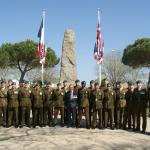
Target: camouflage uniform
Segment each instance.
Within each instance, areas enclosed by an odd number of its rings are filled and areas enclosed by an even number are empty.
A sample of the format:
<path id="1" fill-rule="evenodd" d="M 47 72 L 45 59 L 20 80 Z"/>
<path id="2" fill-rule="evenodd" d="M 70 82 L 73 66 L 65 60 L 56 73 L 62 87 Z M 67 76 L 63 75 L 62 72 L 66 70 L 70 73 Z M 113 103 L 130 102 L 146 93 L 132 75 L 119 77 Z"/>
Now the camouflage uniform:
<path id="1" fill-rule="evenodd" d="M 43 100 L 44 100 L 43 95 L 43 91 L 40 87 L 39 89 L 34 88 L 36 89 L 32 90 L 31 97 L 33 108 L 33 125 L 34 127 L 39 124 L 41 126 L 43 126 Z"/>
<path id="2" fill-rule="evenodd" d="M 20 113 L 20 122 L 21 126 L 25 125 L 30 126 L 30 119 L 31 103 L 31 89 L 27 88 L 23 88 L 23 86 L 19 91 L 19 97 Z"/>
<path id="3" fill-rule="evenodd" d="M 113 90 L 105 89 L 104 92 L 104 100 L 103 105 L 104 109 L 103 107 L 104 113 L 104 126 L 106 129 L 108 125 L 108 121 L 110 118 L 110 128 L 113 129 L 114 127 L 113 128 L 114 118 L 114 106 L 116 95 L 114 91 Z"/>
<path id="4" fill-rule="evenodd" d="M 91 101 L 93 112 L 93 123 L 92 124 L 94 129 L 97 125 L 97 114 L 98 112 L 99 122 L 99 128 L 101 129 L 103 127 L 102 122 L 103 121 L 102 118 L 102 114 L 103 104 L 104 94 L 102 90 L 98 89 L 99 90 L 93 90 L 91 94 L 92 102 Z"/>
<path id="5" fill-rule="evenodd" d="M 59 112 L 60 110 L 61 118 L 61 125 L 63 128 L 64 124 L 64 96 L 65 94 L 63 90 L 61 89 L 62 90 L 57 89 L 55 90 L 54 91 L 53 95 L 54 109 L 54 125 L 56 125 Z"/>
<path id="6" fill-rule="evenodd" d="M 124 111 L 125 110 L 126 102 L 125 96 L 126 90 L 124 89 L 120 90 L 119 88 L 117 91 L 116 89 L 116 98 L 115 102 L 116 116 L 116 128 L 122 128 L 123 126 Z"/>
<path id="7" fill-rule="evenodd" d="M 52 90 L 46 89 L 44 92 L 44 125 L 48 125 L 46 124 L 52 125 L 53 121 L 53 100 L 52 102 L 53 94 L 53 90 L 51 89 Z"/>
<path id="8" fill-rule="evenodd" d="M 3 124 L 3 126 L 6 126 L 6 121 L 7 107 L 7 90 L 8 92 L 7 88 L 3 87 L 5 88 L 1 88 L 0 91 L 0 125 Z"/>
<path id="9" fill-rule="evenodd" d="M 18 96 L 19 91 L 20 90 L 16 89 L 10 88 L 12 89 L 9 89 L 7 93 L 8 99 L 8 126 L 11 126 L 12 125 L 12 121 L 13 123 L 17 128 L 18 124 L 18 105 L 19 107 Z"/>
<path id="10" fill-rule="evenodd" d="M 87 88 L 80 88 L 78 92 L 78 100 L 79 114 L 79 119 L 78 126 L 81 127 L 82 125 L 82 117 L 85 113 L 86 121 L 86 127 L 89 128 L 89 93 Z"/>

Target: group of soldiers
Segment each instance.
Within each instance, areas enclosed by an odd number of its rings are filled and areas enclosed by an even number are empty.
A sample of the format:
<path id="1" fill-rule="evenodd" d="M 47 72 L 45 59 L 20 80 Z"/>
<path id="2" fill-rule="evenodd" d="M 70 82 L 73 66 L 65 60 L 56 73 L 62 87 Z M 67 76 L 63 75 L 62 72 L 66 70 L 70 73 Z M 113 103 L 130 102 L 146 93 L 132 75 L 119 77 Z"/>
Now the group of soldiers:
<path id="1" fill-rule="evenodd" d="M 31 85 L 26 81 L 22 83 L 17 87 L 16 83 L 11 81 L 7 83 L 5 81 L 1 81 L 0 90 L 0 126 L 8 127 L 13 126 L 22 128 L 22 127 L 26 126 L 35 128 L 37 125 L 42 127 L 47 125 L 52 126 L 56 126 L 59 122 L 59 115 L 62 128 L 66 125 L 69 129 L 69 127 L 75 127 L 79 128 L 84 127 L 84 123 L 87 129 L 93 129 L 97 128 L 102 129 L 106 128 L 117 129 L 133 129 L 133 131 L 140 131 L 145 134 L 147 122 L 146 111 L 150 102 L 150 86 L 144 88 L 141 81 L 137 81 L 135 87 L 135 84 L 131 82 L 128 82 L 128 87 L 124 88 L 122 83 L 118 81 L 113 87 L 106 78 L 104 79 L 101 86 L 96 82 L 92 80 L 90 82 L 90 86 L 88 87 L 86 86 L 86 82 L 77 80 L 73 83 L 69 84 L 65 79 L 62 86 L 61 82 L 57 84 L 57 88 L 53 89 L 51 83 L 47 83 L 45 87 L 42 87 L 40 83 L 36 83 Z M 141 121 L 142 117 L 142 130 L 140 129 Z"/>

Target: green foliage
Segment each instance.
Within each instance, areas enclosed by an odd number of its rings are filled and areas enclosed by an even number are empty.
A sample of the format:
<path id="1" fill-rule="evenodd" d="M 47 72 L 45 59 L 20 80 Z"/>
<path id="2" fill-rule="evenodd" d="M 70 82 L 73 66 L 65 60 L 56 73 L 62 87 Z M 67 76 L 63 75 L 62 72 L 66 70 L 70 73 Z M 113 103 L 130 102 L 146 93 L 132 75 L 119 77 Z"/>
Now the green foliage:
<path id="1" fill-rule="evenodd" d="M 27 41 L 23 41 L 16 43 L 12 44 L 8 43 L 1 45 L 0 50 L 0 66 L 1 68 L 8 67 L 13 67 L 19 69 L 19 70 L 21 73 L 20 82 L 22 81 L 26 73 L 27 72 L 35 68 L 37 68 L 41 66 L 40 62 L 39 64 L 39 59 L 37 59 L 37 55 L 38 43 L 35 42 L 31 40 L 25 40 Z M 46 68 L 51 67 L 53 67 L 59 63 L 59 57 L 58 59 L 54 51 L 50 48 L 48 48 L 47 53 L 46 62 L 45 66 Z"/>
<path id="2" fill-rule="evenodd" d="M 123 56 L 122 58 L 122 62 L 126 65 L 130 66 L 134 68 L 145 67 L 149 67 L 150 65 L 150 38 L 144 38 L 142 39 L 136 40 L 134 44 L 130 45 L 127 46 L 124 50 Z"/>

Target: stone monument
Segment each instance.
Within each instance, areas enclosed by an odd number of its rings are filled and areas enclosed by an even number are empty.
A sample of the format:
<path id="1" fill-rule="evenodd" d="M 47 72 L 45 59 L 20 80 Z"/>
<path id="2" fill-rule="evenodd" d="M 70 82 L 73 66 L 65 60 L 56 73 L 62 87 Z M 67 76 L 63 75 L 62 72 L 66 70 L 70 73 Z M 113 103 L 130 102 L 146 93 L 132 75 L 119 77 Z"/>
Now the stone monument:
<path id="1" fill-rule="evenodd" d="M 75 39 L 75 32 L 73 30 L 67 29 L 64 34 L 64 36 L 62 48 L 61 66 L 60 73 L 60 82 L 64 82 L 62 81 L 67 80 L 69 82 L 75 81 L 77 78 L 77 71 L 76 60 L 76 56 Z"/>

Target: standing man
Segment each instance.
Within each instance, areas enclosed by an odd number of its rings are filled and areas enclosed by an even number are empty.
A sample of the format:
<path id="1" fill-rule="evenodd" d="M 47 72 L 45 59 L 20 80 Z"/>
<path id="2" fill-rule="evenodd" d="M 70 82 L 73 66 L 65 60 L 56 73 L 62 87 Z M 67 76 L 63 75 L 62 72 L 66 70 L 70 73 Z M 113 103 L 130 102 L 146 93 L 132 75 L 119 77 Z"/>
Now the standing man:
<path id="1" fill-rule="evenodd" d="M 104 113 L 104 127 L 107 128 L 108 124 L 108 120 L 110 120 L 110 127 L 113 131 L 114 127 L 114 105 L 116 97 L 116 95 L 114 91 L 112 89 L 110 84 L 108 82 L 107 87 L 104 91 L 104 100 L 103 105 L 104 109 L 103 107 Z"/>
<path id="2" fill-rule="evenodd" d="M 4 81 L 1 82 L 0 93 L 0 121 L 3 121 L 1 122 L 0 123 L 0 125 L 4 125 L 2 126 L 6 127 L 6 121 L 7 107 L 7 93 L 8 89 L 6 87 L 6 82 Z"/>
<path id="3" fill-rule="evenodd" d="M 37 125 L 41 125 L 39 126 L 43 127 L 43 100 L 44 102 L 43 94 L 43 90 L 41 88 L 39 83 L 38 82 L 35 86 L 35 88 L 36 89 L 32 90 L 31 97 L 33 108 L 33 125 L 34 129 Z"/>
<path id="4" fill-rule="evenodd" d="M 48 123 L 49 126 L 52 126 L 53 122 L 53 89 L 51 85 L 51 83 L 47 83 L 46 88 L 44 92 L 44 125 L 45 127 Z"/>
<path id="5" fill-rule="evenodd" d="M 30 120 L 31 104 L 31 92 L 30 85 L 28 81 L 26 81 L 25 80 L 24 85 L 21 89 L 20 87 L 19 93 L 19 97 L 20 113 L 20 127 L 22 127 L 26 125 L 26 126 L 30 127 Z"/>
<path id="6" fill-rule="evenodd" d="M 89 120 L 90 126 L 92 126 L 91 122 L 92 124 L 92 110 L 93 112 L 92 103 L 92 96 L 91 98 L 92 93 L 95 89 L 94 82 L 94 80 L 91 80 L 90 83 L 90 87 L 88 88 L 89 94 Z"/>
<path id="7" fill-rule="evenodd" d="M 57 84 L 57 89 L 55 90 L 53 94 L 54 108 L 54 127 L 57 123 L 57 120 L 59 112 L 60 110 L 61 118 L 61 126 L 64 127 L 64 95 L 65 97 L 64 89 L 63 91 L 60 83 Z"/>
<path id="8" fill-rule="evenodd" d="M 134 92 L 134 84 L 132 82 L 128 82 L 128 89 L 125 95 L 126 103 L 125 112 L 124 119 L 123 128 L 126 129 L 127 122 L 128 124 L 128 129 L 131 129 L 131 125 L 133 124 L 133 131 L 135 128 L 135 109 L 134 94 L 133 96 Z"/>
<path id="9" fill-rule="evenodd" d="M 78 95 L 79 88 L 80 90 L 81 87 L 80 82 L 81 81 L 77 79 L 75 82 L 74 90 L 75 90 Z M 79 112 L 78 107 L 79 109 L 78 104 L 77 102 L 76 113 L 76 126 L 78 126 L 79 116 Z"/>
<path id="10" fill-rule="evenodd" d="M 134 96 L 136 108 L 136 110 L 137 124 L 136 131 L 140 131 L 140 125 L 141 121 L 140 117 L 142 116 L 143 123 L 142 126 L 142 133 L 145 133 L 146 129 L 147 122 L 146 113 L 147 106 L 148 102 L 148 98 L 146 89 L 142 87 L 142 83 L 140 80 L 136 82 L 137 84 L 137 88 L 135 88 L 134 92 Z"/>
<path id="11" fill-rule="evenodd" d="M 8 100 L 8 127 L 9 127 L 13 124 L 15 127 L 16 129 L 18 126 L 18 106 L 19 108 L 18 96 L 19 90 L 18 90 L 15 82 L 12 83 L 12 88 L 8 90 L 7 94 Z"/>
<path id="12" fill-rule="evenodd" d="M 63 81 L 63 85 L 62 89 L 64 93 L 64 121 L 66 125 L 67 123 L 68 119 L 67 121 L 68 117 L 68 113 L 66 112 L 68 112 L 67 107 L 66 101 L 67 101 L 66 97 L 66 93 L 67 93 L 69 89 L 68 88 L 68 84 L 67 80 L 65 80 Z"/>
<path id="13" fill-rule="evenodd" d="M 121 129 L 123 126 L 123 120 L 124 112 L 126 104 L 126 101 L 125 96 L 126 90 L 124 89 L 122 84 L 120 83 L 122 82 L 117 82 L 116 96 L 115 105 L 116 116 L 116 120 L 115 124 L 116 123 L 115 125 L 117 129 Z"/>
<path id="14" fill-rule="evenodd" d="M 67 101 L 67 107 L 68 113 L 68 117 L 67 121 L 68 119 L 67 127 L 71 127 L 69 126 L 75 127 L 76 125 L 76 110 L 77 102 L 78 94 L 76 90 L 74 90 L 74 88 L 73 84 L 70 84 L 69 89 L 69 90 L 66 95 Z"/>
<path id="15" fill-rule="evenodd" d="M 79 118 L 78 127 L 81 128 L 82 126 L 82 117 L 85 113 L 86 123 L 86 128 L 89 129 L 90 129 L 89 122 L 89 98 L 88 100 L 89 96 L 89 92 L 87 88 L 86 87 L 86 82 L 84 81 L 82 81 L 81 84 L 82 87 L 79 89 L 78 94 L 78 100 L 79 114 Z"/>
<path id="16" fill-rule="evenodd" d="M 102 115 L 103 103 L 104 95 L 103 91 L 99 88 L 99 84 L 97 83 L 95 83 L 95 90 L 93 90 L 91 94 L 92 100 L 91 105 L 92 103 L 93 115 L 93 121 L 92 125 L 94 130 L 97 126 L 97 114 L 98 112 L 99 122 L 99 129 L 102 129 L 103 128 L 102 121 L 103 121 L 102 119 Z"/>

